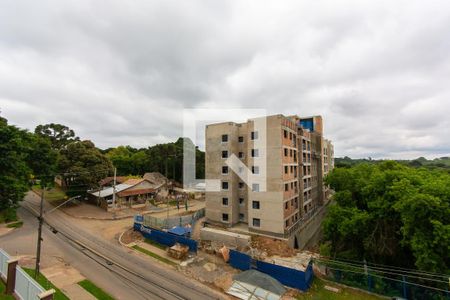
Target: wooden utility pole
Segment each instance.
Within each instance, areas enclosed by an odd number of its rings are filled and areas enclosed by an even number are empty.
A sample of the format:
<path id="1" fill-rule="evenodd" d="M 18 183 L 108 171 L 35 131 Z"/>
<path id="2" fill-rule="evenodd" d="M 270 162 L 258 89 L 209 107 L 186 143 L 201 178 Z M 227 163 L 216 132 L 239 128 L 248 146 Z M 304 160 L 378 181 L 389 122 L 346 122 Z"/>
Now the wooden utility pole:
<path id="1" fill-rule="evenodd" d="M 113 185 L 113 208 L 115 212 L 116 206 L 116 178 L 117 168 L 114 168 L 114 172 Z"/>
<path id="2" fill-rule="evenodd" d="M 44 195 L 45 188 L 42 188 L 41 194 L 40 205 L 40 210 L 38 220 L 39 223 L 38 228 L 37 253 L 36 256 L 35 276 L 35 280 L 37 278 L 40 271 L 40 259 L 41 249 L 42 235 L 43 215 Z"/>

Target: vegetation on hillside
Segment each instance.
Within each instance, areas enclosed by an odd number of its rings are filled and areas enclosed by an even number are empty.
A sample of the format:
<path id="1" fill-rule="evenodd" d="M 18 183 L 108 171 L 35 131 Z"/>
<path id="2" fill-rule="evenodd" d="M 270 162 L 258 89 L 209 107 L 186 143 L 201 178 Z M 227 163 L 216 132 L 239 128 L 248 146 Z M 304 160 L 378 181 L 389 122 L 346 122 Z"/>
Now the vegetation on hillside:
<path id="1" fill-rule="evenodd" d="M 423 157 L 420 157 L 416 159 L 410 160 L 397 160 L 397 162 L 407 166 L 414 167 L 424 167 L 428 169 L 442 169 L 446 170 L 450 173 L 450 157 L 445 156 L 433 159 L 427 159 Z M 346 156 L 342 158 L 335 158 L 335 167 L 344 167 L 348 168 L 362 163 L 374 164 L 379 163 L 386 160 L 379 160 L 370 158 L 354 159 Z"/>
<path id="2" fill-rule="evenodd" d="M 424 168 L 415 168 L 393 161 L 385 161 L 376 163 L 362 163 L 334 169 L 325 180 L 335 192 L 335 205 L 331 206 L 323 225 L 326 242 L 320 247 L 323 253 L 334 258 L 361 260 L 365 259 L 371 262 L 419 269 L 425 271 L 448 274 L 450 270 L 450 174 L 445 170 L 431 170 Z"/>

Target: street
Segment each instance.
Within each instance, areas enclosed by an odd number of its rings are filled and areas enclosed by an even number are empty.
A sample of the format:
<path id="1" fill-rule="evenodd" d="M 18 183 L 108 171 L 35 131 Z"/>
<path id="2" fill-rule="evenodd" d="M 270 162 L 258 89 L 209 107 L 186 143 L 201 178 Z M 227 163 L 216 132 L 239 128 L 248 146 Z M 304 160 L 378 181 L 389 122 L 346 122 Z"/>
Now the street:
<path id="1" fill-rule="evenodd" d="M 59 211 L 55 211 L 45 217 L 45 222 L 57 230 L 56 234 L 51 231 L 48 226 L 44 226 L 43 235 L 43 260 L 47 256 L 57 256 L 63 258 L 65 262 L 70 263 L 89 279 L 118 299 L 215 299 L 224 298 L 221 294 L 186 277 L 173 270 L 167 269 L 157 263 L 137 256 L 130 253 L 120 245 L 112 243 L 85 231 L 76 224 L 76 220 Z M 19 211 L 19 216 L 24 220 L 25 224 L 23 228 L 14 231 L 0 238 L 0 246 L 13 255 L 20 254 L 35 254 L 36 248 L 36 237 L 37 219 L 25 208 L 37 211 L 39 200 L 38 196 L 30 192 L 25 198 Z M 52 207 L 46 203 L 44 210 L 49 211 Z"/>

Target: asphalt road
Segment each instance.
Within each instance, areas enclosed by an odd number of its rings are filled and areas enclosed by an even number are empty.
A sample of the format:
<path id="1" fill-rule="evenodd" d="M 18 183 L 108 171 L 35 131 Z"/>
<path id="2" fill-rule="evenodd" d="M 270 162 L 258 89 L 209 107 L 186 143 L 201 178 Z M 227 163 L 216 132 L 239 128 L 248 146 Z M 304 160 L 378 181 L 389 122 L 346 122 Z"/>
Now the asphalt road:
<path id="1" fill-rule="evenodd" d="M 155 262 L 136 256 L 123 247 L 104 240 L 85 231 L 76 224 L 76 220 L 59 211 L 55 211 L 44 217 L 47 224 L 57 230 L 56 235 L 46 225 L 43 232 L 43 255 L 50 255 L 59 256 L 79 270 L 82 274 L 113 295 L 116 299 L 217 299 L 224 298 L 222 294 L 196 282 L 173 270 L 164 267 Z M 17 253 L 35 253 L 37 220 L 31 213 L 22 208 L 18 212 L 25 222 L 24 227 L 0 238 L 0 247 L 4 248 L 13 255 Z M 37 211 L 39 199 L 34 193 L 29 193 L 21 205 Z M 44 210 L 50 210 L 51 206 L 47 203 Z"/>

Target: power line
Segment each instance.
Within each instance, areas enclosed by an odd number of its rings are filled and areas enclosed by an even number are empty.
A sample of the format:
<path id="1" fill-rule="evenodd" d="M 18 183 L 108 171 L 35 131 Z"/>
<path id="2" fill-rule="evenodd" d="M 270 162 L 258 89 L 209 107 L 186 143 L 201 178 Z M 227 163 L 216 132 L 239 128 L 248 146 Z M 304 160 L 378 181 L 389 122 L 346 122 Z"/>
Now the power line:
<path id="1" fill-rule="evenodd" d="M 425 274 L 429 274 L 429 276 L 436 276 L 446 278 L 450 276 L 450 274 L 435 273 L 435 272 L 422 271 L 414 269 L 407 268 L 389 265 L 375 263 L 367 262 L 367 265 L 383 266 L 377 268 L 388 267 L 383 269 L 397 269 L 400 271 L 404 270 L 409 271 Z M 333 259 L 330 257 L 324 256 L 320 256 L 322 257 L 331 260 L 345 262 L 355 262 L 363 265 L 365 263 L 362 261 L 353 260 L 347 259 Z"/>
<path id="2" fill-rule="evenodd" d="M 374 274 L 370 274 L 370 276 L 378 277 L 379 278 L 386 279 L 402 283 L 407 284 L 418 286 L 429 289 L 437 290 L 438 291 L 447 293 L 449 291 L 442 289 L 438 288 L 424 285 L 416 283 L 400 280 L 392 278 Z M 349 272 L 358 274 L 367 275 L 366 273 L 349 270 L 344 270 L 342 269 L 329 267 L 327 266 L 328 269 L 333 270 L 345 272 Z"/>
<path id="3" fill-rule="evenodd" d="M 406 276 L 410 278 L 415 278 L 424 280 L 428 281 L 432 281 L 442 283 L 447 283 L 447 281 L 444 281 L 432 278 L 426 278 L 418 276 L 412 275 L 407 275 L 400 273 L 391 272 L 380 270 L 374 270 L 371 266 L 370 268 L 369 266 L 370 270 L 380 273 L 388 274 L 400 276 Z M 348 264 L 336 261 L 331 262 L 333 263 L 351 267 L 352 268 L 356 268 L 364 270 L 364 267 L 356 266 L 353 264 Z M 322 260 L 318 259 L 316 260 L 320 261 L 325 262 Z"/>

